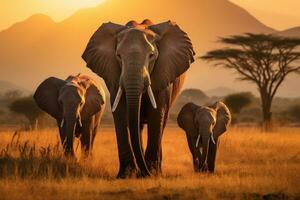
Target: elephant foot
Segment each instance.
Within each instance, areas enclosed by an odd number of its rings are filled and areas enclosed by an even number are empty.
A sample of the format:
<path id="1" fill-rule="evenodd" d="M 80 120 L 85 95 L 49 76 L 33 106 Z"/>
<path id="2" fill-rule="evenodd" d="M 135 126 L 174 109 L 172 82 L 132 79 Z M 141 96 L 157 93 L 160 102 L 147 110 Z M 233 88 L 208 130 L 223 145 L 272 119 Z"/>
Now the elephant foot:
<path id="1" fill-rule="evenodd" d="M 74 159 L 75 158 L 75 154 L 73 150 L 65 150 L 64 154 L 66 158 L 70 159 Z"/>
<path id="2" fill-rule="evenodd" d="M 200 172 L 199 169 L 199 160 L 198 159 L 194 159 L 193 161 L 193 165 L 194 171 L 195 173 L 199 173 Z"/>
<path id="3" fill-rule="evenodd" d="M 136 174 L 137 176 L 137 169 L 134 163 L 130 162 L 127 165 L 123 166 L 121 164 L 119 171 L 117 175 L 117 179 L 124 179 L 134 177 Z"/>
<path id="4" fill-rule="evenodd" d="M 87 162 L 88 163 L 93 161 L 93 156 L 91 155 L 86 154 L 82 154 L 80 158 L 80 161 L 84 163 L 85 162 Z"/>
<path id="5" fill-rule="evenodd" d="M 90 151 L 82 150 L 81 153 L 81 159 L 84 160 L 92 160 L 93 156 L 92 152 Z"/>
<path id="6" fill-rule="evenodd" d="M 208 164 L 208 172 L 210 173 L 214 173 L 215 169 L 215 165 L 212 166 Z"/>
<path id="7" fill-rule="evenodd" d="M 207 172 L 213 174 L 215 170 L 213 169 L 209 169 L 209 167 Z"/>
<path id="8" fill-rule="evenodd" d="M 200 173 L 201 172 L 198 167 L 195 168 L 194 166 L 194 172 L 196 173 Z"/>
<path id="9" fill-rule="evenodd" d="M 209 171 L 207 164 L 204 164 L 201 168 L 200 166 L 199 172 L 206 173 L 210 172 Z"/>
<path id="10" fill-rule="evenodd" d="M 161 163 L 162 162 L 156 161 L 147 161 L 147 165 L 149 169 L 149 171 L 150 171 L 152 175 L 157 176 L 162 174 Z"/>
<path id="11" fill-rule="evenodd" d="M 136 176 L 138 178 L 148 178 L 152 176 L 154 174 L 150 173 L 150 174 L 145 172 L 139 171 Z"/>

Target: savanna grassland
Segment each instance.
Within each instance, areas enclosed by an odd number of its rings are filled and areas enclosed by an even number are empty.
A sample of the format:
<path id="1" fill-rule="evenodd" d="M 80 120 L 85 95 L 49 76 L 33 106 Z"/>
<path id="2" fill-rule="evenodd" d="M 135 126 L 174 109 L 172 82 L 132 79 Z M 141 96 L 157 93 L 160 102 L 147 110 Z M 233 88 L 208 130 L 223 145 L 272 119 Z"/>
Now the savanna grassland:
<path id="1" fill-rule="evenodd" d="M 0 199 L 142 199 L 300 199 L 300 128 L 280 128 L 271 133 L 264 133 L 255 128 L 233 128 L 221 138 L 217 160 L 216 174 L 194 174 L 192 167 L 192 162 L 184 133 L 175 127 L 168 127 L 163 138 L 163 174 L 157 177 L 144 179 L 115 180 L 115 176 L 118 169 L 117 150 L 114 128 L 102 128 L 96 137 L 93 154 L 93 159 L 89 161 L 83 160 L 76 162 L 67 161 L 62 156 L 56 129 L 32 132 L 0 132 Z M 80 155 L 80 147 L 75 140 L 76 153 Z"/>

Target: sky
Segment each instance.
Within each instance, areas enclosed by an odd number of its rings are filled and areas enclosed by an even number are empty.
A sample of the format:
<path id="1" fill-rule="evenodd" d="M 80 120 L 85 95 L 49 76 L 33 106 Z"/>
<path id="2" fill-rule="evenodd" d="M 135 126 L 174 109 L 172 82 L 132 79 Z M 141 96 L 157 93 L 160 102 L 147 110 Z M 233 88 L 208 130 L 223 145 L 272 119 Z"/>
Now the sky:
<path id="1" fill-rule="evenodd" d="M 234 3 L 235 3 L 244 8 L 253 15 L 259 20 L 268 26 L 269 26 L 278 30 L 282 30 L 290 28 L 297 26 L 300 26 L 300 0 L 229 0 Z"/>
<path id="2" fill-rule="evenodd" d="M 79 9 L 97 5 L 106 0 L 1 0 L 0 5 L 0 11 L 1 15 L 0 22 L 0 29 L 4 29 L 7 28 L 16 22 L 21 21 L 37 13 L 42 13 L 48 15 L 56 21 L 60 21 L 66 18 Z M 297 26 L 300 26 L 300 0 L 230 0 L 230 1 L 239 5 L 244 8 L 265 24 L 276 29 L 281 30 Z"/>
<path id="3" fill-rule="evenodd" d="M 21 21 L 29 17 L 34 14 L 39 13 L 45 14 L 49 16 L 56 21 L 60 21 L 66 18 L 81 8 L 92 7 L 98 5 L 105 0 L 0 0 L 0 11 L 1 15 L 0 20 L 0 29 L 4 29 L 7 28 L 16 22 Z"/>

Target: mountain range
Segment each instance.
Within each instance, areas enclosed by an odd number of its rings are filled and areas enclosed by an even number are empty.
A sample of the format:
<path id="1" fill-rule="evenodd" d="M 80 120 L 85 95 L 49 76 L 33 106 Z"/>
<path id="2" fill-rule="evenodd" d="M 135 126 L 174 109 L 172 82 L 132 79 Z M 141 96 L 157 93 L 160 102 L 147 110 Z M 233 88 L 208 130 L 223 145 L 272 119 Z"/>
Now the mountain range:
<path id="1" fill-rule="evenodd" d="M 191 0 L 187 1 L 181 0 L 176 1 L 168 0 L 146 0 L 142 2 L 138 0 L 109 0 L 93 8 L 89 8 L 80 10 L 65 20 L 60 22 L 55 22 L 48 16 L 41 14 L 34 15 L 23 21 L 15 24 L 9 28 L 0 32 L 0 80 L 8 80 L 30 90 L 34 90 L 40 81 L 50 76 L 54 76 L 65 78 L 70 74 L 85 73 L 97 77 L 86 68 L 81 55 L 90 37 L 93 33 L 102 23 L 110 21 L 117 23 L 123 24 L 133 19 L 139 21 L 148 18 L 157 23 L 163 22 L 169 20 L 176 21 L 189 35 L 193 42 L 197 55 L 200 56 L 209 50 L 221 46 L 217 43 L 218 37 L 248 32 L 265 33 L 278 33 L 277 31 L 263 24 L 242 8 L 226 0 Z M 208 64 L 201 61 L 197 60 L 188 72 L 185 87 L 197 88 L 202 90 L 206 90 L 221 86 L 232 88 L 235 90 L 256 90 L 255 86 L 244 83 L 237 84 L 235 80 L 236 76 L 231 72 L 220 69 L 215 69 Z M 299 77 L 295 76 L 287 81 L 279 92 L 281 96 L 299 96 L 299 94 L 295 94 L 295 86 L 300 84 Z M 279 32 L 284 35 L 300 36 L 300 27 Z"/>
<path id="2" fill-rule="evenodd" d="M 21 92 L 21 95 L 25 95 L 24 96 L 32 94 L 32 91 L 30 91 L 20 86 L 10 82 L 6 81 L 1 81 L 0 79 L 0 95 L 2 95 L 6 93 L 7 92 L 13 91 L 17 91 Z"/>

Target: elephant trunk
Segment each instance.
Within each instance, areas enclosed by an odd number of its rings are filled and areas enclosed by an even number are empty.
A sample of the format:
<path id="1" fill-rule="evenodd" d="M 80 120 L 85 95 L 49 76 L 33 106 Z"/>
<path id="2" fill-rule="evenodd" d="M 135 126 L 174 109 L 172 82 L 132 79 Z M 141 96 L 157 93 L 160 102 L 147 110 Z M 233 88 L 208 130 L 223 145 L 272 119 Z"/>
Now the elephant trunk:
<path id="1" fill-rule="evenodd" d="M 199 134 L 201 135 L 201 139 L 202 153 L 199 160 L 199 171 L 204 171 L 206 166 L 207 159 L 209 147 L 210 137 L 211 134 Z"/>
<path id="2" fill-rule="evenodd" d="M 82 127 L 81 123 L 81 119 L 80 114 L 78 111 L 78 105 L 76 104 L 68 104 L 64 109 L 63 119 L 61 123 L 61 126 L 65 127 L 64 129 L 66 137 L 65 141 L 63 141 L 62 140 L 64 148 L 66 157 L 67 156 L 74 156 L 74 152 L 73 145 L 74 138 L 77 124 Z"/>
<path id="3" fill-rule="evenodd" d="M 74 156 L 73 144 L 75 128 L 76 128 L 76 124 L 77 120 L 76 117 L 72 117 L 72 118 L 65 119 L 66 131 L 66 141 L 63 141 L 64 148 L 65 152 L 65 155 L 70 156 Z"/>
<path id="4" fill-rule="evenodd" d="M 146 164 L 141 140 L 140 125 L 140 113 L 141 101 L 142 93 L 145 87 L 143 78 L 133 74 L 129 75 L 131 76 L 127 76 L 126 82 L 124 83 L 126 95 L 127 104 L 128 118 L 130 137 L 132 148 L 137 165 L 139 167 L 141 174 L 142 177 L 150 176 L 151 175 Z"/>

